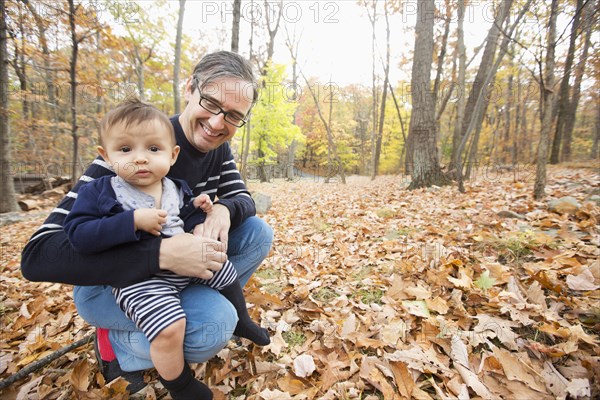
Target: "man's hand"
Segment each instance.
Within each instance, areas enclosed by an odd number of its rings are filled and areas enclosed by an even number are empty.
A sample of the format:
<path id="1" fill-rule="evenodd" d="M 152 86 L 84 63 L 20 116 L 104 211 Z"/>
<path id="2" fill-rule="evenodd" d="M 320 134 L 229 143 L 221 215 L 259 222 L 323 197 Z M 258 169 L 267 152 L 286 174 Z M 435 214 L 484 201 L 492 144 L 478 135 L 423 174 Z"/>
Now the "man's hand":
<path id="1" fill-rule="evenodd" d="M 195 277 L 208 280 L 212 278 L 215 272 L 220 270 L 227 257 L 224 244 L 212 239 L 196 236 L 186 233 L 176 235 L 170 238 L 162 239 L 159 256 L 159 265 L 162 270 L 168 270 L 178 275 L 184 276 Z"/>
<path id="2" fill-rule="evenodd" d="M 134 226 L 135 230 L 142 230 L 154 235 L 159 236 L 162 229 L 162 225 L 167 222 L 167 212 L 164 210 L 144 208 L 145 209 L 138 209 L 134 211 Z"/>
<path id="3" fill-rule="evenodd" d="M 224 206 L 220 204 L 215 204 L 211 212 L 207 214 L 205 222 L 195 227 L 193 234 L 197 236 L 213 239 L 218 241 L 225 245 L 225 249 L 226 249 L 228 238 L 228 234 L 231 223 L 229 210 Z"/>

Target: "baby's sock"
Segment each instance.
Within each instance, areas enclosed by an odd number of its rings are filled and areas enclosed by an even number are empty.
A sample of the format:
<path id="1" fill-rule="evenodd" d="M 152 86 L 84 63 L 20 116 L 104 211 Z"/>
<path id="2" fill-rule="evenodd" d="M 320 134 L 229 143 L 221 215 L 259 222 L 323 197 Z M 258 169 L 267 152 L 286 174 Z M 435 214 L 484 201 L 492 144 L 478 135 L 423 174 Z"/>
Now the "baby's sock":
<path id="1" fill-rule="evenodd" d="M 166 380 L 160 377 L 160 380 L 164 386 L 169 392 L 174 400 L 212 400 L 213 396 L 212 391 L 203 383 L 195 379 L 189 365 L 185 363 L 181 375 L 173 380 Z"/>
<path id="2" fill-rule="evenodd" d="M 267 345 L 270 343 L 269 335 L 267 330 L 261 327 L 252 321 L 248 313 L 243 292 L 238 279 L 233 283 L 219 291 L 232 303 L 236 310 L 238 315 L 238 322 L 234 332 L 235 335 L 249 339 L 255 343 L 262 346 Z"/>

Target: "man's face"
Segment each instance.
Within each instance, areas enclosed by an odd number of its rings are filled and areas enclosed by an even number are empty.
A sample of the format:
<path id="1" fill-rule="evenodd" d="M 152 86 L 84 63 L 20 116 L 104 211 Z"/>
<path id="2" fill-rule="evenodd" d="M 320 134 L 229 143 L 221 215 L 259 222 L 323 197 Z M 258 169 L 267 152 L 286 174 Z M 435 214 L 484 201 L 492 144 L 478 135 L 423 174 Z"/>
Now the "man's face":
<path id="1" fill-rule="evenodd" d="M 233 137 L 237 130 L 237 127 L 225 120 L 225 116 L 219 109 L 228 114 L 229 120 L 238 120 L 245 117 L 251 109 L 251 101 L 252 87 L 251 83 L 235 78 L 222 78 L 209 84 L 200 92 L 193 79 L 189 79 L 187 83 L 184 96 L 187 104 L 179 118 L 187 139 L 195 148 L 202 152 L 207 152 L 216 148 Z M 200 104 L 201 95 L 204 99 L 202 105 L 208 105 L 211 112 Z"/>

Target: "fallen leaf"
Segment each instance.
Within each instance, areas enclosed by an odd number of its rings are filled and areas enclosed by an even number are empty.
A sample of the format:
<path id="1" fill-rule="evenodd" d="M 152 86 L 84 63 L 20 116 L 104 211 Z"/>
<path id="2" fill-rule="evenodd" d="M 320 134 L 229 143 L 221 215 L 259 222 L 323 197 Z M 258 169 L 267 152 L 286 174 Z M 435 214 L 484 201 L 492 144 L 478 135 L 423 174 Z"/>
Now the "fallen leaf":
<path id="1" fill-rule="evenodd" d="M 296 358 L 293 363 L 294 367 L 294 372 L 296 376 L 303 378 L 310 376 L 316 369 L 313 357 L 310 355 L 304 354 L 297 357 Z"/>
<path id="2" fill-rule="evenodd" d="M 281 391 L 277 389 L 272 390 L 268 389 L 265 389 L 259 393 L 259 396 L 264 400 L 292 400 L 292 397 L 287 393 Z"/>
<path id="3" fill-rule="evenodd" d="M 587 291 L 599 289 L 600 285 L 594 284 L 594 277 L 589 269 L 585 269 L 581 274 L 574 276 L 569 274 L 566 279 L 567 285 L 570 289 L 574 290 Z"/>
<path id="4" fill-rule="evenodd" d="M 512 353 L 506 350 L 495 347 L 492 352 L 502 366 L 502 367 L 507 378 L 512 381 L 518 381 L 522 382 L 538 392 L 543 393 L 547 393 L 545 387 L 540 382 L 541 380 L 534 368 L 528 363 L 528 358 L 526 353 Z"/>
<path id="5" fill-rule="evenodd" d="M 472 388 L 477 394 L 485 399 L 490 399 L 494 398 L 493 394 L 490 391 L 479 379 L 475 373 L 471 370 L 468 359 L 468 351 L 466 346 L 457 335 L 453 335 L 451 339 L 451 357 L 455 367 L 459 373 L 466 385 Z"/>
<path id="6" fill-rule="evenodd" d="M 490 277 L 490 272 L 486 269 L 475 282 L 475 286 L 476 286 L 485 291 L 489 289 L 494 286 L 495 282 L 495 279 Z"/>
<path id="7" fill-rule="evenodd" d="M 428 309 L 425 301 L 421 300 L 413 301 L 406 300 L 402 302 L 402 306 L 406 309 L 408 313 L 417 316 L 426 318 L 430 316 L 430 313 Z"/>
<path id="8" fill-rule="evenodd" d="M 588 379 L 573 379 L 567 386 L 566 391 L 574 398 L 589 398 L 591 394 L 590 393 L 590 384 Z"/>
<path id="9" fill-rule="evenodd" d="M 89 363 L 85 359 L 76 363 L 73 367 L 70 373 L 70 378 L 69 380 L 75 390 L 82 392 L 86 392 L 88 390 L 90 383 L 90 375 L 89 377 L 90 370 Z"/>

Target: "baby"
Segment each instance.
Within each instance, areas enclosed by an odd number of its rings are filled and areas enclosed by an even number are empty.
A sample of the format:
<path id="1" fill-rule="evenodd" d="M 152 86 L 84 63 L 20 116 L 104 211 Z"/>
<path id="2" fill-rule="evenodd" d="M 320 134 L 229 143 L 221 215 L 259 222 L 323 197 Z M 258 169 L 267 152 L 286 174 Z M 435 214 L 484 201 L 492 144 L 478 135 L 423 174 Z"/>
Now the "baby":
<path id="1" fill-rule="evenodd" d="M 184 228 L 184 219 L 196 214 L 195 223 L 200 220 L 197 213 L 211 213 L 213 203 L 208 195 L 202 194 L 192 199 L 192 193 L 185 181 L 173 180 L 165 177 L 176 160 L 180 149 L 176 142 L 171 122 L 166 115 L 154 107 L 136 100 L 128 100 L 108 113 L 101 121 L 99 153 L 115 172 L 117 176 L 107 176 L 91 181 L 81 188 L 71 211 L 65 219 L 65 229 L 75 250 L 84 253 L 95 253 L 128 242 L 142 240 L 150 235 L 172 236 L 192 230 L 193 226 Z M 147 280 L 125 287 L 112 289 L 118 304 L 145 334 L 150 342 L 150 356 L 163 384 L 175 400 L 182 398 L 206 398 L 211 391 L 208 387 L 194 378 L 184 358 L 183 345 L 186 323 L 184 311 L 180 305 L 179 292 L 191 284 L 205 284 L 219 291 L 235 306 L 239 320 L 234 334 L 247 338 L 260 345 L 270 344 L 268 332 L 254 323 L 249 317 L 242 291 L 234 266 L 227 260 L 210 280 L 180 276 L 167 272 L 157 273 Z"/>

